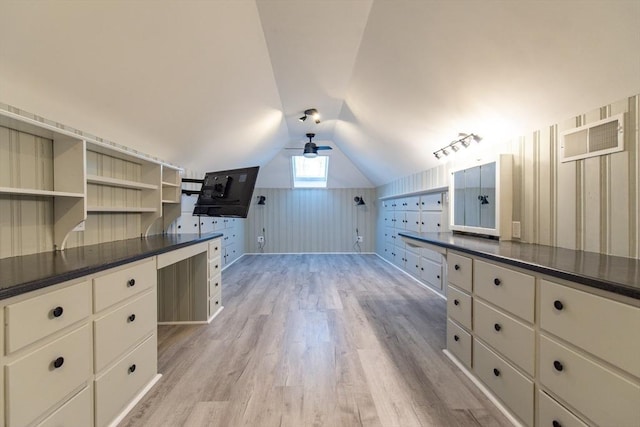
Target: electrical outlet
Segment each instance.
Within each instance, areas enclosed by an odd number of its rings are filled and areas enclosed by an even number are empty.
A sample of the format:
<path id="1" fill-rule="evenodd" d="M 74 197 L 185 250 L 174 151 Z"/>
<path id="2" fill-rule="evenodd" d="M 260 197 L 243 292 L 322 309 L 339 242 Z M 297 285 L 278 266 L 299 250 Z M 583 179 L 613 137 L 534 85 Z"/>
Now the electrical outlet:
<path id="1" fill-rule="evenodd" d="M 363 241 L 363 236 L 357 236 L 357 242 L 362 243 Z"/>
<path id="2" fill-rule="evenodd" d="M 512 224 L 512 237 L 515 238 L 521 238 L 521 223 L 518 221 L 513 221 Z"/>
<path id="3" fill-rule="evenodd" d="M 257 236 L 257 242 L 260 243 L 264 243 L 264 236 Z"/>

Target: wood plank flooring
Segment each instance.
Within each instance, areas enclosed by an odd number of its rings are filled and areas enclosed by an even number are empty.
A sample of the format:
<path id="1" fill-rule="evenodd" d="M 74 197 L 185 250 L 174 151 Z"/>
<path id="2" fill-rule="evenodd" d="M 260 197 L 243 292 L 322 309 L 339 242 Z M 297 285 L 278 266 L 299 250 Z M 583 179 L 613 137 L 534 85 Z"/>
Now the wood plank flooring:
<path id="1" fill-rule="evenodd" d="M 209 326 L 159 326 L 159 370 L 164 376 L 120 425 L 125 426 L 400 426 L 509 426 L 509 422 L 441 352 L 445 346 L 446 310 L 445 301 L 421 286 L 375 255 L 283 255 L 245 256 L 223 272 L 223 311 Z"/>

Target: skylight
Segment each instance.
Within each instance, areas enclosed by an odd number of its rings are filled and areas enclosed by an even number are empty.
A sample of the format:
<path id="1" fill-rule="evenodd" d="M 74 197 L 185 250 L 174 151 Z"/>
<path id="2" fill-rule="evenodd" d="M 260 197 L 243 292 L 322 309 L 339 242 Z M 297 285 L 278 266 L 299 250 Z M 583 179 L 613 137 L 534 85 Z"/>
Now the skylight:
<path id="1" fill-rule="evenodd" d="M 329 159 L 327 156 L 318 156 L 313 158 L 309 158 L 302 156 L 292 156 L 292 167 L 294 188 L 327 188 L 328 165 Z"/>

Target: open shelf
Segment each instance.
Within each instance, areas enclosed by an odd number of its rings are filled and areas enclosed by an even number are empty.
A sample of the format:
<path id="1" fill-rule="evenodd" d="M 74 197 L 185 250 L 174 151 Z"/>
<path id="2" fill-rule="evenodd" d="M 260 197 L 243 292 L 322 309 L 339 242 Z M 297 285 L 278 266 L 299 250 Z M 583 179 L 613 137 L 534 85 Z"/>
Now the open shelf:
<path id="1" fill-rule="evenodd" d="M 141 207 L 110 207 L 92 206 L 87 207 L 87 212 L 97 213 L 101 212 L 110 213 L 135 213 L 154 212 L 158 212 L 157 208 Z"/>
<path id="2" fill-rule="evenodd" d="M 162 184 L 163 187 L 180 187 L 180 184 L 176 183 L 168 182 L 163 181 Z"/>
<path id="3" fill-rule="evenodd" d="M 61 197 L 80 198 L 84 198 L 84 193 L 77 193 L 57 191 L 46 190 L 32 189 L 19 188 L 5 187 L 0 187 L 0 194 L 22 195 L 29 196 Z"/>
<path id="4" fill-rule="evenodd" d="M 96 175 L 87 175 L 87 183 L 94 184 L 105 185 L 114 187 L 136 189 L 145 189 L 154 190 L 158 189 L 158 186 L 153 184 L 148 184 L 140 182 L 113 178 Z"/>

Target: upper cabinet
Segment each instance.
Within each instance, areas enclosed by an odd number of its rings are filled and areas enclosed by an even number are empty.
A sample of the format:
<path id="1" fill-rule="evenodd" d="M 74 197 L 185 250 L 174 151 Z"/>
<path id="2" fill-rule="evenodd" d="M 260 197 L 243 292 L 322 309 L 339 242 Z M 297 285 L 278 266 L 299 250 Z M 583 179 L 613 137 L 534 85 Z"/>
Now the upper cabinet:
<path id="1" fill-rule="evenodd" d="M 512 196 L 512 155 L 500 155 L 494 160 L 480 163 L 452 171 L 450 193 L 452 197 L 450 230 L 491 236 L 506 240 L 511 240 Z"/>

